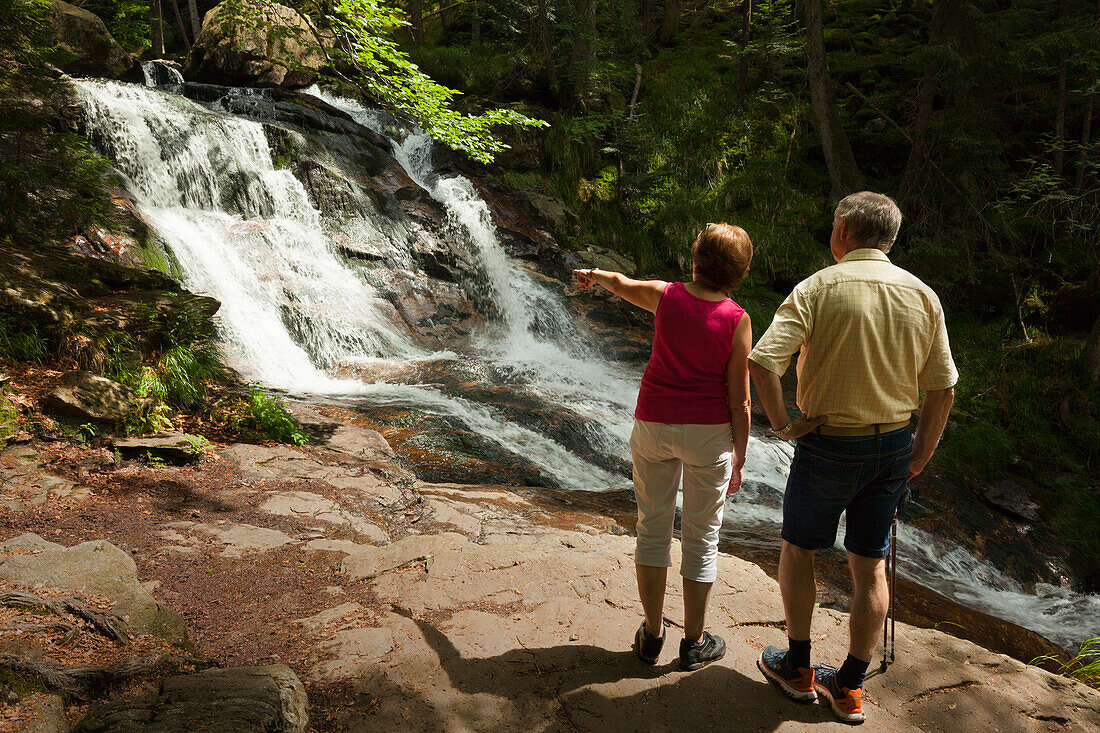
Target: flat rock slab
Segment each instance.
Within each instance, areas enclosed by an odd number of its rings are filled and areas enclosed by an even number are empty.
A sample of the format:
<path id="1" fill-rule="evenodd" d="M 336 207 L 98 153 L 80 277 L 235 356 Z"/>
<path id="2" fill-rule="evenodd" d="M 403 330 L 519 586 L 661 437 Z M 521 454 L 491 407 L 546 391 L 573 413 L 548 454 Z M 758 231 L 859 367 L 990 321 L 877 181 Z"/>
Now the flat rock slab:
<path id="1" fill-rule="evenodd" d="M 213 523 L 199 523 L 186 521 L 168 523 L 159 533 L 162 538 L 178 544 L 168 546 L 167 549 L 183 550 L 183 554 L 190 554 L 200 542 L 196 536 L 198 534 L 208 537 L 224 547 L 219 554 L 227 558 L 239 558 L 250 552 L 266 552 L 297 542 L 297 539 L 279 530 L 255 526 L 250 524 L 221 521 Z"/>
<path id="2" fill-rule="evenodd" d="M 313 682 L 346 686 L 365 703 L 348 708 L 338 722 L 349 730 L 628 731 L 734 730 L 757 731 L 847 730 L 824 705 L 794 705 L 762 678 L 755 661 L 766 644 L 785 645 L 779 586 L 753 563 L 721 554 L 708 617 L 708 628 L 727 639 L 725 658 L 695 673 L 680 672 L 676 666 L 679 629 L 668 626 L 668 641 L 655 668 L 640 663 L 630 648 L 641 617 L 632 563 L 633 537 L 559 530 L 553 535 L 516 532 L 499 528 L 490 527 L 477 542 L 457 533 L 407 537 L 386 547 L 324 545 L 348 553 L 342 566 L 350 581 L 366 583 L 377 599 L 388 602 L 394 611 L 359 628 L 312 626 L 318 638 L 305 676 Z M 1089 731 L 1100 718 L 1100 692 L 934 630 L 898 625 L 897 661 L 885 675 L 870 678 L 865 691 L 866 731 Z M 817 609 L 813 636 L 815 661 L 838 664 L 847 651 L 847 615 L 831 609 Z M 674 560 L 666 602 L 665 616 L 677 624 L 683 620 L 683 603 Z"/>
<path id="3" fill-rule="evenodd" d="M 260 510 L 280 516 L 288 516 L 311 520 L 321 521 L 349 530 L 358 536 L 375 543 L 389 542 L 389 535 L 375 524 L 347 509 L 337 503 L 318 494 L 302 491 L 275 493 L 260 506 Z"/>
<path id="4" fill-rule="evenodd" d="M 23 511 L 42 506 L 53 500 L 63 499 L 82 500 L 90 496 L 90 489 L 67 479 L 42 471 L 38 453 L 31 446 L 19 446 L 0 453 L 0 507 L 5 507 L 13 511 Z"/>
<path id="5" fill-rule="evenodd" d="M 159 435 L 136 438 L 121 438 L 112 440 L 112 446 L 126 458 L 144 458 L 155 457 L 174 464 L 183 464 L 197 461 L 202 453 L 198 438 L 181 433 L 164 433 Z"/>
<path id="6" fill-rule="evenodd" d="M 140 584 L 135 563 L 129 555 L 104 540 L 89 541 L 68 548 L 44 540 L 36 535 L 28 533 L 3 543 L 0 548 L 6 554 L 0 555 L 0 578 L 30 588 L 45 587 L 103 595 L 111 600 L 114 613 L 123 617 L 134 634 L 155 634 L 176 643 L 187 643 L 186 624 L 179 615 L 158 603 Z"/>
<path id="7" fill-rule="evenodd" d="M 132 733 L 138 731 L 156 731 L 160 733 L 191 733 L 204 730 L 211 731 L 270 733 L 304 733 L 308 728 L 307 698 L 305 688 L 291 669 L 281 664 L 261 667 L 215 669 L 191 675 L 171 677 L 162 680 L 160 694 L 129 700 L 120 700 L 94 711 L 74 728 L 74 733 Z"/>

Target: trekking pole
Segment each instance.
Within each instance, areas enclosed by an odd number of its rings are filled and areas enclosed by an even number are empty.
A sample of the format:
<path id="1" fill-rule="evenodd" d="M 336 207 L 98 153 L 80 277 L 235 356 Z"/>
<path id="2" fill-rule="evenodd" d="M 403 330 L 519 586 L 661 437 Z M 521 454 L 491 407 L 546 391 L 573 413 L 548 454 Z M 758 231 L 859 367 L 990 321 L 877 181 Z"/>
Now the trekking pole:
<path id="1" fill-rule="evenodd" d="M 895 612 L 896 589 L 897 553 L 897 514 L 895 513 L 891 530 L 891 547 L 886 569 L 890 594 L 890 598 L 887 617 L 884 621 L 883 632 L 883 656 L 880 666 L 880 672 L 884 673 L 895 660 L 896 617 Z"/>

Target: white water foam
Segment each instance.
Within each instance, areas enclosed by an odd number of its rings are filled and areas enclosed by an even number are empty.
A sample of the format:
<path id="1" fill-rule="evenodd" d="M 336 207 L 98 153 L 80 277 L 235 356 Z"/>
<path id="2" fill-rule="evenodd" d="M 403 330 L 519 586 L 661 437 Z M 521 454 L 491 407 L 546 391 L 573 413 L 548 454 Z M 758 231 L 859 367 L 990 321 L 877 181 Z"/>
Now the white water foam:
<path id="1" fill-rule="evenodd" d="M 77 81 L 77 88 L 88 110 L 89 135 L 116 162 L 139 206 L 182 267 L 187 288 L 215 297 L 223 304 L 218 316 L 227 358 L 245 375 L 273 387 L 311 393 L 355 393 L 362 390 L 358 382 L 330 378 L 324 370 L 352 356 L 375 355 L 415 357 L 420 353 L 393 330 L 385 304 L 370 285 L 343 264 L 329 240 L 303 186 L 289 171 L 275 169 L 262 125 L 213 111 L 181 97 L 139 86 L 107 81 Z"/>

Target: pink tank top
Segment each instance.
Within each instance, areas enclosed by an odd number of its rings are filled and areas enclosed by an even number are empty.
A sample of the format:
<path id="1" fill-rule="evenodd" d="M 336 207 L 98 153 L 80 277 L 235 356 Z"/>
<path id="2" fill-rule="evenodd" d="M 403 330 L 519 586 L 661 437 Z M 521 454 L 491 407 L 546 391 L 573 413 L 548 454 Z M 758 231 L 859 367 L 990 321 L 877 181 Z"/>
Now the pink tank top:
<path id="1" fill-rule="evenodd" d="M 635 414 L 638 420 L 671 424 L 721 424 L 729 421 L 727 367 L 732 351 L 732 338 L 745 310 L 728 298 L 718 303 L 693 296 L 680 281 L 665 286 L 656 314 L 652 353 L 642 379 Z"/>

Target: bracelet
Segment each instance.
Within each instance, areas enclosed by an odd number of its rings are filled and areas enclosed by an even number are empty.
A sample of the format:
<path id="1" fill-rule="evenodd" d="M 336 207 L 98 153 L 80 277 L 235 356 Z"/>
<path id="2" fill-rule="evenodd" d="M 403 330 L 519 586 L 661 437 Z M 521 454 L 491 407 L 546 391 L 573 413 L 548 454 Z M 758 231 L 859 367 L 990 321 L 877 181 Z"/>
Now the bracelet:
<path id="1" fill-rule="evenodd" d="M 793 419 L 789 419 L 787 424 L 781 428 L 776 430 L 774 429 L 770 432 L 773 436 L 783 438 L 782 434 L 787 432 L 793 425 Z"/>

